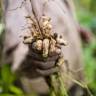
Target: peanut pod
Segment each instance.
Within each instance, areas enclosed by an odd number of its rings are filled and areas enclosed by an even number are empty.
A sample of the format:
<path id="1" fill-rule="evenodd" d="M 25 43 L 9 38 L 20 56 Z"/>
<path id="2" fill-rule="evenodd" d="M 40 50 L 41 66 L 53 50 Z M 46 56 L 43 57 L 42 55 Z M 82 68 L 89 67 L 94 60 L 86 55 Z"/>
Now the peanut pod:
<path id="1" fill-rule="evenodd" d="M 56 43 L 55 39 L 51 38 L 50 43 L 50 47 L 49 52 L 52 53 L 56 51 L 56 46 L 55 48 Z"/>
<path id="2" fill-rule="evenodd" d="M 48 56 L 49 48 L 49 39 L 44 39 L 43 42 L 43 57 L 47 57 Z"/>
<path id="3" fill-rule="evenodd" d="M 26 44 L 31 44 L 34 39 L 31 35 L 30 37 L 28 37 L 24 38 L 24 39 L 23 43 Z"/>
<path id="4" fill-rule="evenodd" d="M 61 54 L 61 49 L 60 48 L 56 48 L 56 54 Z"/>
<path id="5" fill-rule="evenodd" d="M 42 50 L 43 43 L 42 40 L 38 40 L 32 44 L 32 48 L 37 50 L 40 51 Z"/>
<path id="6" fill-rule="evenodd" d="M 67 40 L 66 42 L 63 38 L 57 37 L 56 41 L 57 41 L 58 44 L 66 46 L 67 44 Z"/>
<path id="7" fill-rule="evenodd" d="M 58 60 L 56 64 L 56 65 L 61 66 L 63 63 L 64 65 L 64 59 L 62 55 Z"/>

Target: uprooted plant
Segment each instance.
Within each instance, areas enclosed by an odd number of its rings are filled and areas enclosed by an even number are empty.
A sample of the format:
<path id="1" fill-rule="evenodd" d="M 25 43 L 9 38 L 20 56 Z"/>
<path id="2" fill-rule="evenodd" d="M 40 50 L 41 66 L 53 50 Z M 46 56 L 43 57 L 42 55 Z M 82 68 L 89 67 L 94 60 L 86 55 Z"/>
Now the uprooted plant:
<path id="1" fill-rule="evenodd" d="M 30 28 L 31 34 L 32 35 L 24 36 L 24 40 L 23 43 L 25 44 L 29 44 L 29 47 L 31 43 L 32 49 L 36 52 L 41 53 L 42 58 L 47 58 L 47 57 L 51 55 L 49 54 L 58 54 L 59 56 L 58 61 L 57 59 L 56 66 L 60 67 L 59 66 L 62 64 L 64 64 L 64 59 L 62 55 L 61 57 L 61 48 L 62 44 L 64 47 L 67 43 L 63 38 L 62 36 L 58 36 L 58 34 L 53 32 L 51 22 L 50 23 L 51 19 L 51 18 L 46 16 L 42 16 L 41 20 L 40 21 L 39 25 L 38 26 L 38 22 L 30 16 L 26 16 L 27 19 L 31 21 L 31 27 L 27 27 Z M 61 84 L 63 80 L 61 80 L 60 76 L 60 72 L 57 72 L 56 74 L 49 76 L 48 80 L 49 78 L 49 81 L 48 81 L 51 91 L 51 95 L 54 96 L 52 95 L 59 96 L 57 95 L 63 96 L 67 96 L 66 90 L 65 92 L 64 89 L 61 93 L 62 87 L 61 89 L 62 85 L 63 84 Z M 58 85 L 61 85 L 57 88 L 54 86 L 52 82 L 54 82 L 54 80 L 58 81 L 60 84 Z"/>

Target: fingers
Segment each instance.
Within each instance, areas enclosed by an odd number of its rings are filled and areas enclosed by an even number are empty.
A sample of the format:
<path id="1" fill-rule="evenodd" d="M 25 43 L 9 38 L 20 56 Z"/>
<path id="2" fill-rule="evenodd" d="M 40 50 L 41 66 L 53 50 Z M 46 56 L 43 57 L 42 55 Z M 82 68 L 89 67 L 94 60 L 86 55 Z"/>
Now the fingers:
<path id="1" fill-rule="evenodd" d="M 45 70 L 51 68 L 55 66 L 55 61 L 49 61 L 45 62 L 34 60 L 33 59 L 31 64 L 35 66 L 37 68 L 41 68 L 39 69 Z"/>
<path id="2" fill-rule="evenodd" d="M 52 55 L 47 58 L 43 58 L 41 54 L 37 54 L 37 53 L 31 50 L 28 54 L 27 58 L 31 60 L 32 58 L 32 60 L 36 60 L 45 62 L 50 61 L 56 61 L 58 58 L 58 54 L 50 54 Z"/>
<path id="3" fill-rule="evenodd" d="M 49 39 L 45 38 L 47 39 L 42 40 L 38 40 L 32 44 L 32 49 L 36 52 L 37 50 L 37 53 L 42 53 L 42 57 L 47 58 L 48 56 L 51 57 L 57 55 L 55 54 L 60 54 L 61 52 L 61 45 L 67 45 L 65 43 L 67 42 L 65 41 L 61 38 L 56 39 L 59 41 L 57 41 L 54 39 L 53 38 Z"/>
<path id="4" fill-rule="evenodd" d="M 51 74 L 55 73 L 59 71 L 59 68 L 57 67 L 49 69 L 46 70 L 36 69 L 36 71 L 39 75 L 43 76 L 47 76 Z"/>

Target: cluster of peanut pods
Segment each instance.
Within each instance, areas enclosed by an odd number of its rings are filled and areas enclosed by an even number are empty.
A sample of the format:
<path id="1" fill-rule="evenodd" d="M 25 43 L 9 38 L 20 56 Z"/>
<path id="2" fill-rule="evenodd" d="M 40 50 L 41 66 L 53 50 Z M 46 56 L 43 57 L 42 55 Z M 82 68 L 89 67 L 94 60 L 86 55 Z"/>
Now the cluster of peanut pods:
<path id="1" fill-rule="evenodd" d="M 31 32 L 31 36 L 24 36 L 24 43 L 27 44 L 31 44 L 33 49 L 39 51 L 37 52 L 41 52 L 43 57 L 46 57 L 44 58 L 49 57 L 47 56 L 55 53 L 56 54 L 60 54 L 61 52 L 61 48 L 62 44 L 64 46 L 68 43 L 61 37 L 63 36 L 58 36 L 58 34 L 54 33 L 52 29 L 51 20 L 52 19 L 46 16 L 42 16 L 41 20 L 38 22 L 39 21 L 35 21 L 35 19 L 33 19 L 29 16 L 25 17 L 31 21 L 31 27 L 29 27 Z"/>

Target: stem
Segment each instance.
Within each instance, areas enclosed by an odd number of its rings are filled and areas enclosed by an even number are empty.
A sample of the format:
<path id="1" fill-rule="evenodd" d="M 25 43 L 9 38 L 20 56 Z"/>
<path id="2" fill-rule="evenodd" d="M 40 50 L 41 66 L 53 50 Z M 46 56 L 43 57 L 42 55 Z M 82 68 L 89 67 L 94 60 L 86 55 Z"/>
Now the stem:
<path id="1" fill-rule="evenodd" d="M 34 8 L 32 4 L 32 1 L 30 0 L 31 5 L 33 14 L 34 14 L 34 17 L 36 18 L 36 22 L 38 27 L 39 32 L 42 34 L 43 37 L 43 34 L 39 23 L 38 19 L 34 10 Z"/>
<path id="2" fill-rule="evenodd" d="M 62 82 L 64 82 L 61 77 L 61 74 L 60 73 L 56 73 L 56 74 L 49 76 L 46 78 L 47 84 L 49 85 L 50 91 L 50 96 L 68 96 L 67 92 L 64 86 L 64 83 Z"/>

